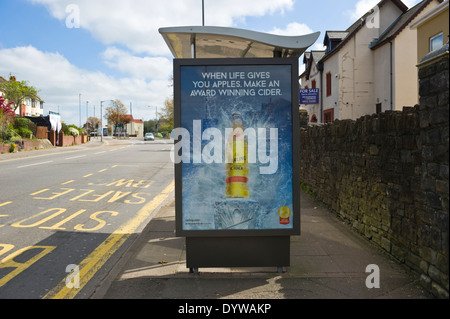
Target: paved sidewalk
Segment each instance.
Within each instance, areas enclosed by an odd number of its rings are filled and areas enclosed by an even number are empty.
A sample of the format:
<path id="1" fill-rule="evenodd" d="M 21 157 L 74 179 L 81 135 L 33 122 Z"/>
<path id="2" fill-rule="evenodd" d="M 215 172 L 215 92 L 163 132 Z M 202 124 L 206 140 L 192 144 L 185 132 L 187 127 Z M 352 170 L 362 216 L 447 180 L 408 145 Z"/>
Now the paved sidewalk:
<path id="1" fill-rule="evenodd" d="M 405 268 L 352 230 L 302 192 L 301 201 L 301 235 L 291 237 L 291 266 L 286 268 L 284 273 L 278 274 L 275 268 L 200 268 L 198 274 L 189 273 L 185 263 L 185 239 L 175 237 L 175 216 L 173 200 L 158 212 L 115 269 L 92 298 L 121 299 L 313 299 L 378 299 L 432 299 L 433 297 L 415 284 Z M 377 264 L 380 270 L 380 288 L 367 289 L 365 282 L 368 275 L 365 271 L 368 264 Z"/>

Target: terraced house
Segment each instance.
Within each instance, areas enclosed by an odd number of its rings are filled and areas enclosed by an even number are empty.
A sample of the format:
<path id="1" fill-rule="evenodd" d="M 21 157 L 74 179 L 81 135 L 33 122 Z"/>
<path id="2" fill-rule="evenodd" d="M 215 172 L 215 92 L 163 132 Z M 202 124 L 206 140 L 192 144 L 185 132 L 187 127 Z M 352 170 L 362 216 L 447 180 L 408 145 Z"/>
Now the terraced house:
<path id="1" fill-rule="evenodd" d="M 410 27 L 437 7 L 449 1 L 435 0 L 424 0 L 409 9 L 401 0 L 382 0 L 372 9 L 345 30 L 331 30 L 326 32 L 323 43 L 327 50 L 322 51 L 310 51 L 305 53 L 303 61 L 305 65 L 305 70 L 300 77 L 301 88 L 319 88 L 319 103 L 301 105 L 301 109 L 308 111 L 309 122 L 328 123 L 338 119 L 356 119 L 364 115 L 383 112 L 387 110 L 400 110 L 405 106 L 413 106 L 419 103 L 418 73 L 417 66 L 419 58 L 417 28 Z M 448 27 L 446 33 L 442 38 L 448 39 Z"/>

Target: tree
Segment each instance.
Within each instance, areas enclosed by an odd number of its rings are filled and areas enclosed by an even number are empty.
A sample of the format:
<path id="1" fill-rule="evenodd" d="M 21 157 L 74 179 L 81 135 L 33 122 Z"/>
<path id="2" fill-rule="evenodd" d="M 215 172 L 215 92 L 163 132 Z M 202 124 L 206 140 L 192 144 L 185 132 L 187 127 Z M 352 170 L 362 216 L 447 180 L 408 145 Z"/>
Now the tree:
<path id="1" fill-rule="evenodd" d="M 22 106 L 26 99 L 37 99 L 37 90 L 33 87 L 29 85 L 27 81 L 17 81 L 14 76 L 10 75 L 10 80 L 5 82 L 0 83 L 0 87 L 4 94 L 5 99 L 12 102 L 12 107 L 15 113 L 16 109 Z"/>
<path id="2" fill-rule="evenodd" d="M 144 121 L 144 133 L 152 132 L 156 132 L 156 127 L 157 121 L 155 120 L 150 120 L 148 121 Z"/>
<path id="3" fill-rule="evenodd" d="M 13 118 L 15 117 L 15 114 L 11 107 L 12 102 L 6 103 L 4 98 L 0 95 L 0 141 L 8 141 L 11 139 L 12 135 L 11 126 L 13 122 Z"/>
<path id="4" fill-rule="evenodd" d="M 114 106 L 109 106 L 111 107 L 106 108 L 105 112 L 105 116 L 104 116 L 107 121 L 115 126 L 117 132 L 117 128 L 119 124 L 126 124 L 130 122 L 132 117 L 128 116 L 127 117 L 128 110 L 120 100 L 114 100 L 113 102 Z"/>
<path id="5" fill-rule="evenodd" d="M 174 126 L 174 102 L 173 98 L 167 98 L 164 103 L 164 106 L 161 113 L 158 112 L 159 118 L 160 121 L 165 123 L 165 125 Z"/>
<path id="6" fill-rule="evenodd" d="M 95 131 L 98 127 L 100 124 L 100 119 L 99 119 L 96 117 L 89 117 L 83 128 L 84 128 L 89 131 Z"/>

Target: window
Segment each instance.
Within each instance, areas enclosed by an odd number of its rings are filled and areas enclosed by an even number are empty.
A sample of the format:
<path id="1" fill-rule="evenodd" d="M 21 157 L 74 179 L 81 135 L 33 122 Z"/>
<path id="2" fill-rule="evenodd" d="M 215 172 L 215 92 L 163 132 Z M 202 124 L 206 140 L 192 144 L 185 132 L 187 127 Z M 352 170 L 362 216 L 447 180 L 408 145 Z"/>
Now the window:
<path id="1" fill-rule="evenodd" d="M 328 109 L 330 110 L 325 110 L 323 113 L 324 123 L 332 123 L 334 119 L 334 109 Z"/>
<path id="2" fill-rule="evenodd" d="M 330 72 L 326 74 L 326 97 L 331 96 L 331 74 Z"/>
<path id="3" fill-rule="evenodd" d="M 430 38 L 430 52 L 440 48 L 442 47 L 444 43 L 443 42 L 443 34 L 441 31 L 441 33 L 435 36 Z"/>

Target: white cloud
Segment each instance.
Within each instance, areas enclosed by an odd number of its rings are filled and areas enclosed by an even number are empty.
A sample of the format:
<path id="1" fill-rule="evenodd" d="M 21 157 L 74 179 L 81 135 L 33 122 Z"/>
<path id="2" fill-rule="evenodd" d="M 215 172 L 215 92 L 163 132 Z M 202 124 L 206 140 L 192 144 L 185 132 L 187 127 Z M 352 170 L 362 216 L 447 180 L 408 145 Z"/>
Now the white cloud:
<path id="1" fill-rule="evenodd" d="M 354 20 L 358 19 L 377 5 L 380 1 L 381 0 L 359 0 L 356 4 L 354 9 L 350 12 L 350 16 L 352 20 Z M 422 0 L 403 0 L 402 2 L 407 6 L 410 8 L 420 2 Z"/>
<path id="2" fill-rule="evenodd" d="M 70 123 L 79 124 L 79 94 L 82 93 L 82 123 L 86 118 L 86 101 L 89 101 L 89 116 L 93 116 L 93 106 L 96 105 L 97 110 L 96 116 L 99 117 L 100 99 L 120 99 L 127 107 L 131 101 L 133 105 L 133 114 L 135 118 L 149 119 L 149 112 L 148 105 L 163 105 L 165 99 L 172 94 L 169 79 L 172 71 L 162 59 L 160 63 L 160 69 L 154 69 L 157 74 L 150 80 L 144 76 L 113 78 L 101 72 L 89 71 L 77 68 L 59 53 L 43 52 L 31 46 L 0 50 L 0 74 L 7 77 L 11 72 L 19 80 L 27 80 L 32 85 L 39 90 L 39 96 L 46 102 L 44 106 L 45 112 L 49 110 L 56 111 L 59 104 L 63 119 Z M 112 49 L 104 54 L 106 55 L 123 54 L 117 59 L 121 61 L 133 60 L 133 57 L 128 56 L 122 52 Z M 142 61 L 134 62 L 135 65 L 146 65 L 148 61 Z M 128 72 L 131 74 L 139 72 L 135 69 Z"/>
<path id="3" fill-rule="evenodd" d="M 288 24 L 285 29 L 275 28 L 272 30 L 267 33 L 269 33 L 286 36 L 295 36 L 309 34 L 314 32 L 312 29 L 305 24 L 297 23 L 298 22 L 294 22 Z"/>
<path id="4" fill-rule="evenodd" d="M 66 20 L 69 15 L 65 9 L 73 3 L 79 7 L 81 28 L 89 30 L 98 40 L 107 45 L 123 45 L 136 53 L 145 53 L 153 55 L 170 55 L 169 51 L 158 31 L 160 27 L 188 25 L 201 25 L 202 19 L 201 0 L 173 0 L 164 2 L 153 0 L 94 0 L 29 0 L 35 3 L 44 4 L 54 17 L 62 21 Z M 261 16 L 292 9 L 294 0 L 229 0 L 225 1 L 205 1 L 205 25 L 233 26 L 247 16 Z"/>
<path id="5" fill-rule="evenodd" d="M 172 0 L 163 2 L 151 0 L 27 0 L 35 4 L 44 5 L 53 17 L 65 23 L 72 18 L 71 14 L 80 12 L 76 20 L 78 26 L 91 33 L 94 38 L 106 46 L 101 56 L 105 64 L 114 70 L 120 71 L 122 76 L 114 78 L 102 72 L 81 69 L 70 62 L 62 54 L 55 52 L 45 52 L 30 46 L 11 48 L 0 48 L 0 75 L 7 76 L 12 73 L 19 79 L 27 80 L 40 91 L 40 97 L 45 100 L 45 111 L 56 111 L 58 106 L 65 120 L 78 125 L 79 119 L 79 93 L 84 111 L 87 100 L 91 109 L 95 103 L 98 112 L 100 100 L 120 99 L 127 107 L 132 100 L 134 117 L 146 119 L 155 112 L 146 106 L 162 106 L 165 99 L 172 94 L 169 79 L 172 74 L 172 56 L 158 30 L 161 27 L 202 24 L 201 0 Z M 295 0 L 234 0 L 220 1 L 206 0 L 205 5 L 205 25 L 232 26 L 250 16 L 257 17 L 293 10 Z M 297 35 L 312 32 L 307 26 L 297 23 L 291 23 L 284 30 L 274 29 L 274 33 L 289 35 Z M 80 10 L 73 12 L 65 10 L 75 7 Z M 86 116 L 83 110 L 82 123 Z"/>
<path id="6" fill-rule="evenodd" d="M 172 61 L 165 57 L 141 57 L 135 56 L 126 51 L 118 49 L 115 47 L 108 47 L 102 56 L 109 67 L 116 69 L 137 79 L 154 79 L 163 80 L 168 78 L 168 75 L 172 73 L 173 66 Z"/>

